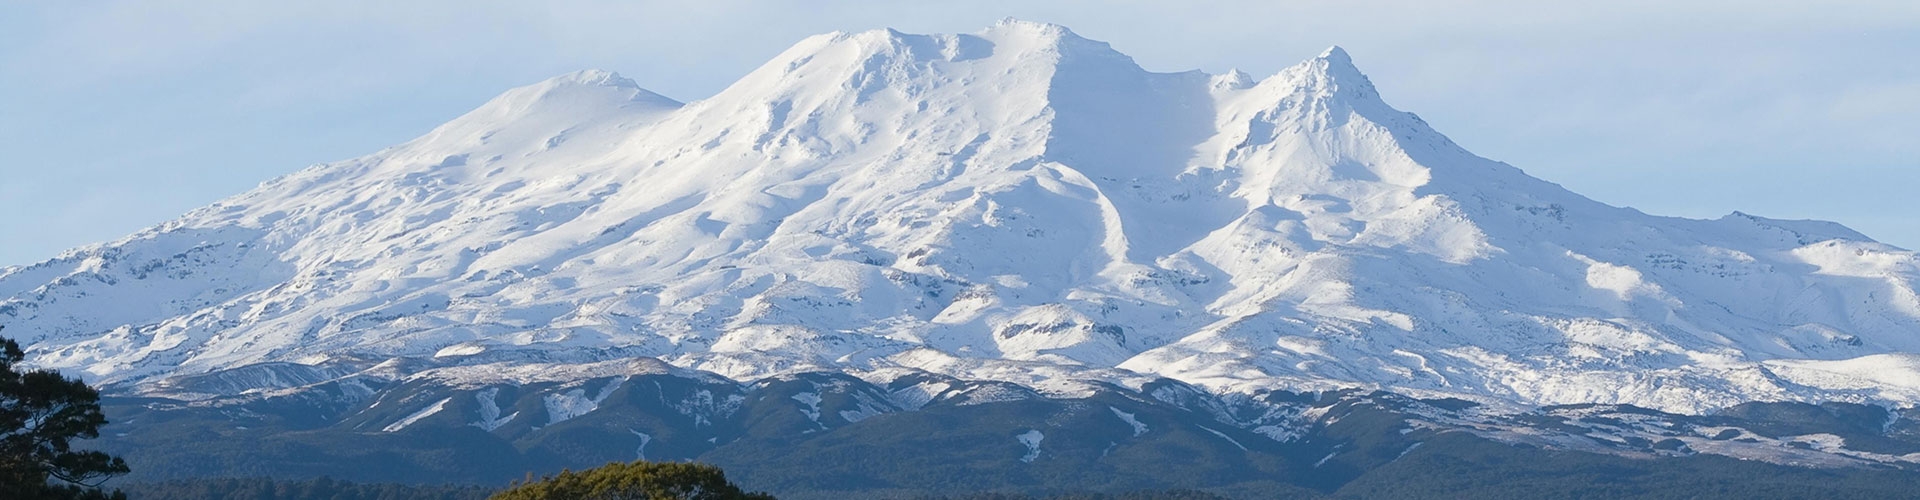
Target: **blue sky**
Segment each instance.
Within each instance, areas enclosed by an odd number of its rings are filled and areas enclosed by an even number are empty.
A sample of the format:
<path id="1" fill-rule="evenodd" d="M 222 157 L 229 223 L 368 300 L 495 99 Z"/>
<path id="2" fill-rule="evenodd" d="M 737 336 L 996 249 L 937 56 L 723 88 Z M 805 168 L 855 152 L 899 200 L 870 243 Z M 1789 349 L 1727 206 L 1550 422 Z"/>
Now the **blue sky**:
<path id="1" fill-rule="evenodd" d="M 616 70 L 655 91 L 685 101 L 708 96 L 807 34 L 888 27 L 910 32 L 971 32 L 1007 16 L 1065 24 L 1085 36 L 1109 42 L 1153 71 L 1240 69 L 1266 75 L 1337 44 L 1346 48 L 1394 106 L 1417 113 L 1467 148 L 1605 202 L 1665 215 L 1714 218 L 1735 210 L 1771 217 L 1833 219 L 1896 246 L 1920 248 L 1920 219 L 1910 204 L 1920 173 L 1920 2 L 1769 2 L 1763 1 L 1593 2 L 1076 2 L 1072 1 L 868 2 L 346 1 L 136 1 L 0 2 L 0 266 L 36 262 L 70 247 L 116 238 L 308 165 L 352 157 L 405 141 L 511 87 L 586 67 Z"/>

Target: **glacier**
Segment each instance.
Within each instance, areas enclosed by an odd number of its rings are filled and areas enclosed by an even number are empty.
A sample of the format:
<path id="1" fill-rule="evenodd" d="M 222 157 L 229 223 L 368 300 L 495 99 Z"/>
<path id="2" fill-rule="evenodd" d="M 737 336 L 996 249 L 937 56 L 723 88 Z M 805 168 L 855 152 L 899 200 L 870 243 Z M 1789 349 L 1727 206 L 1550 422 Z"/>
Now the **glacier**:
<path id="1" fill-rule="evenodd" d="M 1073 394 L 1099 382 L 1135 388 L 1166 377 L 1222 393 L 1366 388 L 1519 407 L 1595 402 L 1699 414 L 1747 401 L 1844 401 L 1909 406 L 1920 399 L 1920 264 L 1913 254 L 1829 222 L 1777 220 L 1737 212 L 1713 221 L 1657 216 L 1598 202 L 1461 148 L 1415 115 L 1393 109 L 1339 47 L 1271 75 L 1148 72 L 1122 53 L 1056 25 L 1008 20 L 975 34 L 923 35 L 881 30 L 808 37 L 709 99 L 678 103 L 609 71 L 581 71 L 510 91 L 419 138 L 363 157 L 309 167 L 120 240 L 75 249 L 38 264 L 0 269 L 0 325 L 24 344 L 32 365 L 75 372 L 115 393 L 199 397 L 282 390 L 344 377 L 429 378 L 476 385 L 504 379 L 574 380 L 645 373 L 706 373 L 742 382 L 823 370 L 880 381 L 915 373 L 1019 384 L 1049 394 Z M 556 402 L 553 420 L 587 405 Z"/>

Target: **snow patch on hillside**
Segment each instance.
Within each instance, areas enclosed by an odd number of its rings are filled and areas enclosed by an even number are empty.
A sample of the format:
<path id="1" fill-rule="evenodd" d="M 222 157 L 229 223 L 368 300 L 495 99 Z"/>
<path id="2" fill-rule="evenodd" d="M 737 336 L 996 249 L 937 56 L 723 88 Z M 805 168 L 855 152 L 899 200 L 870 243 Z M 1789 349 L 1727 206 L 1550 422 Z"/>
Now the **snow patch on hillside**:
<path id="1" fill-rule="evenodd" d="M 480 420 L 468 424 L 489 432 L 498 429 L 518 416 L 518 412 L 502 415 L 502 410 L 496 399 L 500 391 L 498 387 L 484 389 L 474 394 L 476 401 L 479 405 L 478 410 Z"/>
<path id="2" fill-rule="evenodd" d="M 444 398 L 383 428 L 381 432 L 397 432 L 407 427 L 420 420 L 433 415 L 443 410 L 451 398 Z"/>
<path id="3" fill-rule="evenodd" d="M 1040 456 L 1041 452 L 1040 446 L 1045 434 L 1038 430 L 1029 430 L 1015 436 L 1016 441 L 1026 447 L 1027 451 L 1019 460 L 1024 463 L 1030 463 L 1036 460 Z"/>
<path id="4" fill-rule="evenodd" d="M 592 396 L 588 396 L 587 389 L 583 387 L 568 389 L 563 392 L 550 393 L 543 396 L 543 401 L 549 416 L 548 425 L 556 424 L 594 411 L 624 383 L 626 379 L 621 378 L 608 381 Z"/>
<path id="5" fill-rule="evenodd" d="M 1145 434 L 1148 430 L 1148 426 L 1137 419 L 1134 414 L 1122 411 L 1117 408 L 1109 407 L 1113 414 L 1131 427 L 1135 438 Z"/>

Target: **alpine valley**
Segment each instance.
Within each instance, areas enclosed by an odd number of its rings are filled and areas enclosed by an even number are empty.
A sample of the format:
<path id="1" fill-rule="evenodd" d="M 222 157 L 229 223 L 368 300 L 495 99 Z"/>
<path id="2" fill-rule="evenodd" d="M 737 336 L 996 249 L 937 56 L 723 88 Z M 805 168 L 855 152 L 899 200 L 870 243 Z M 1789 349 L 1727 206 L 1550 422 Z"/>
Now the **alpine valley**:
<path id="1" fill-rule="evenodd" d="M 0 269 L 0 322 L 37 367 L 61 369 L 103 386 L 111 424 L 98 446 L 128 458 L 136 480 L 255 475 L 497 484 L 535 472 L 639 458 L 719 463 L 746 486 L 797 498 L 1189 488 L 1247 497 L 1489 495 L 1581 491 L 1608 498 L 1674 493 L 1756 496 L 1904 496 L 1920 483 L 1920 267 L 1915 255 L 1829 222 L 1776 220 L 1736 212 L 1713 221 L 1663 217 L 1603 204 L 1462 149 L 1412 114 L 1392 109 L 1339 47 L 1273 75 L 1148 72 L 1114 49 L 1055 25 L 1008 20 L 975 34 L 834 33 L 808 38 L 707 100 L 678 103 L 607 71 L 581 71 L 510 91 L 419 138 L 368 156 L 308 168 L 117 241 L 75 249 L 40 264 Z M 1619 489 L 1567 490 L 1552 483 L 1572 472 Z"/>

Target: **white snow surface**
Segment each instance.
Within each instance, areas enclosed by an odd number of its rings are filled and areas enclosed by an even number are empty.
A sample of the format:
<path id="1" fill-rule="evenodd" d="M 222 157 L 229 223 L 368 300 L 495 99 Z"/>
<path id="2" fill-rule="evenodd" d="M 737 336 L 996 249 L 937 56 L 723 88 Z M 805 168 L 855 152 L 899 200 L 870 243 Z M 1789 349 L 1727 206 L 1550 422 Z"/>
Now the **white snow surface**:
<path id="1" fill-rule="evenodd" d="M 1039 457 L 1041 452 L 1040 447 L 1041 443 L 1044 438 L 1044 434 L 1040 431 L 1031 429 L 1014 437 L 1017 441 L 1027 448 L 1027 452 L 1022 457 L 1020 461 L 1024 463 L 1031 463 Z"/>
<path id="2" fill-rule="evenodd" d="M 542 397 L 549 416 L 548 425 L 556 424 L 594 411 L 624 383 L 624 379 L 616 379 L 602 386 L 595 395 L 589 396 L 585 387 L 570 388 L 564 391 L 547 394 Z"/>
<path id="3" fill-rule="evenodd" d="M 1226 441 L 1242 451 L 1249 451 L 1246 447 L 1236 440 L 1219 431 L 1203 426 L 1198 426 L 1202 429 Z"/>
<path id="4" fill-rule="evenodd" d="M 27 346 L 32 364 L 141 388 L 175 377 L 263 364 L 429 359 L 441 366 L 548 366 L 649 358 L 742 380 L 807 371 L 909 369 L 1040 386 L 1056 381 L 1177 379 L 1220 391 L 1367 387 L 1525 404 L 1619 403 L 1693 413 L 1748 400 L 1920 400 L 1920 267 L 1913 252 L 1881 244 L 1832 222 L 1774 220 L 1738 213 L 1712 221 L 1661 217 L 1599 203 L 1462 149 L 1415 116 L 1390 108 L 1338 47 L 1268 77 L 1148 72 L 1108 46 L 1053 25 L 1008 21 L 974 34 L 834 33 L 807 38 L 713 97 L 682 105 L 606 71 L 582 71 L 511 91 L 417 139 L 361 158 L 314 166 L 120 240 L 76 249 L 35 265 L 0 269 L 0 322 Z M 548 411 L 571 413 L 573 399 Z"/>
<path id="5" fill-rule="evenodd" d="M 435 403 L 424 408 L 397 421 L 383 428 L 381 432 L 386 432 L 390 433 L 399 431 L 420 420 L 444 410 L 446 404 L 450 402 L 452 398 L 443 398 Z"/>
<path id="6" fill-rule="evenodd" d="M 1133 436 L 1138 437 L 1146 433 L 1149 429 L 1147 425 L 1137 419 L 1135 414 L 1123 411 L 1113 407 L 1108 407 L 1116 416 L 1126 423 L 1132 428 Z"/>
<path id="7" fill-rule="evenodd" d="M 801 413 L 809 417 L 809 419 L 817 425 L 825 426 L 819 422 L 821 411 L 819 407 L 822 400 L 818 392 L 803 392 L 792 395 L 792 399 L 805 406 L 798 409 Z"/>
<path id="8" fill-rule="evenodd" d="M 518 415 L 518 411 L 503 415 L 497 400 L 499 387 L 485 389 L 475 393 L 476 400 L 479 405 L 478 409 L 480 420 L 468 424 L 489 432 L 493 431 L 510 422 Z"/>
<path id="9" fill-rule="evenodd" d="M 650 443 L 653 438 L 650 434 L 631 429 L 627 430 L 640 439 L 640 444 L 636 447 L 637 460 L 646 460 L 644 449 Z"/>

